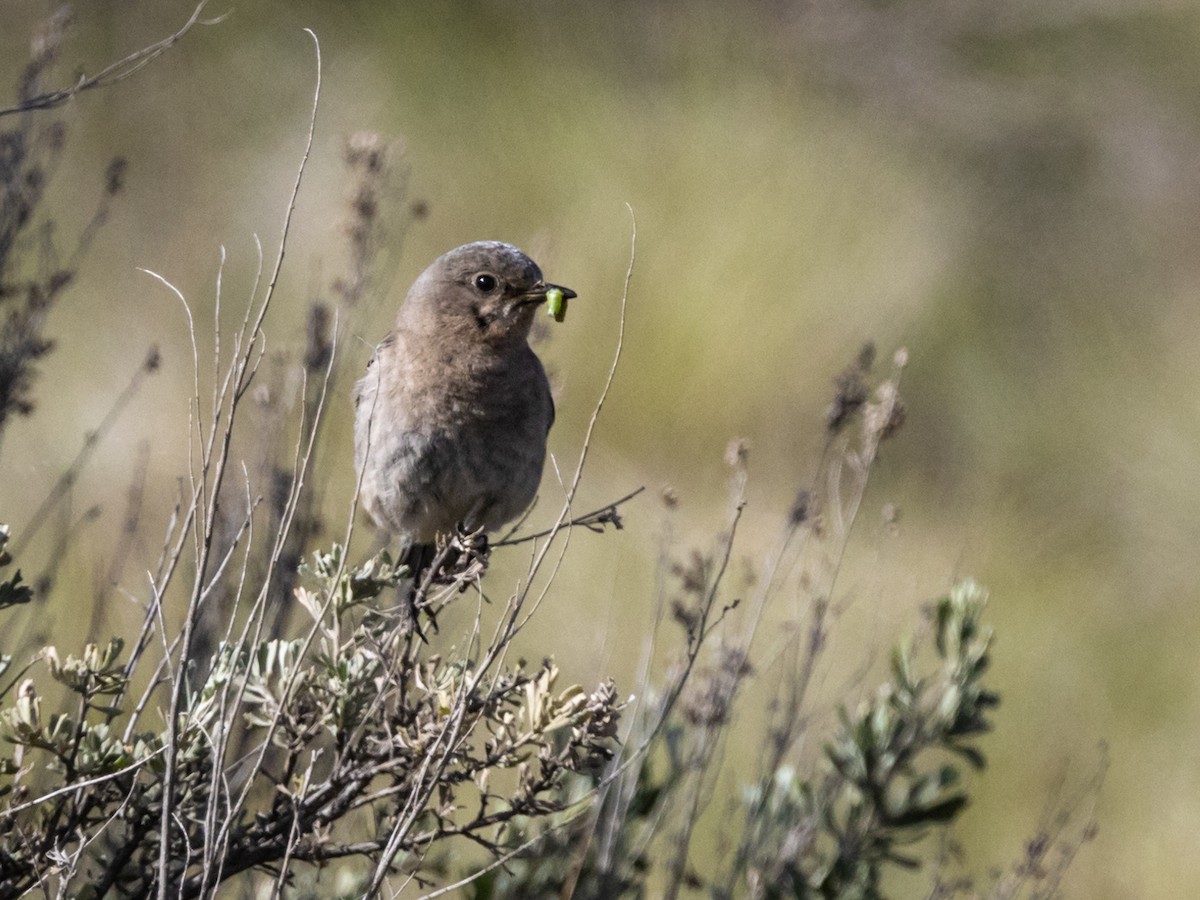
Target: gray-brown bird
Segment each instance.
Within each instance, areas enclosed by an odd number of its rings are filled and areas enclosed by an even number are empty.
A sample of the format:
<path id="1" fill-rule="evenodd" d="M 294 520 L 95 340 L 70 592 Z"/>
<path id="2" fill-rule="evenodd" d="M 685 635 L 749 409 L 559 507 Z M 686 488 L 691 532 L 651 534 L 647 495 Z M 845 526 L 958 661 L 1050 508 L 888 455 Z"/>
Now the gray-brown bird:
<path id="1" fill-rule="evenodd" d="M 355 443 L 362 504 L 378 527 L 415 545 L 431 544 L 437 535 L 494 530 L 517 517 L 532 503 L 540 483 L 554 407 L 543 366 L 527 342 L 534 315 L 553 287 L 574 298 L 575 292 L 545 282 L 538 266 L 516 247 L 493 240 L 467 244 L 438 257 L 413 284 L 398 312 L 394 329 L 378 346 L 366 372 L 355 387 Z"/>

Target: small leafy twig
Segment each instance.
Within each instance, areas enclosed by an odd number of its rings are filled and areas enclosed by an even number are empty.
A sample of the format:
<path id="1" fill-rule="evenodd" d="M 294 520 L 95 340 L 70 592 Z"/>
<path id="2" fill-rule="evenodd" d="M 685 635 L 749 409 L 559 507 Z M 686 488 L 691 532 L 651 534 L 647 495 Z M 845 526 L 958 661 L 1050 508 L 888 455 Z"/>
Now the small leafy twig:
<path id="1" fill-rule="evenodd" d="M 515 538 L 507 536 L 490 544 L 492 548 L 517 545 L 553 535 L 558 530 L 580 526 L 597 533 L 603 532 L 606 525 L 611 525 L 619 531 L 624 527 L 618 511 L 619 507 L 645 491 L 645 486 L 641 486 L 622 497 L 592 511 L 564 522 L 558 527 Z"/>

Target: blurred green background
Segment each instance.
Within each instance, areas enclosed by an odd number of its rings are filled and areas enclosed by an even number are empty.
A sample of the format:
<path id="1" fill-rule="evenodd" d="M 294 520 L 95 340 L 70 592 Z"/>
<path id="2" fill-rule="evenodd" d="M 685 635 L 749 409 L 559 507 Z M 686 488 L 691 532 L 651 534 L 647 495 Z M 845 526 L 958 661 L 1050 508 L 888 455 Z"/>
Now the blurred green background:
<path id="1" fill-rule="evenodd" d="M 144 72 L 61 110 L 70 141 L 47 201 L 65 239 L 84 222 L 112 155 L 129 158 L 128 187 L 47 329 L 58 347 L 41 367 L 36 414 L 9 427 L 3 447 L 2 518 L 19 530 L 155 342 L 164 364 L 72 489 L 71 516 L 100 503 L 101 517 L 82 531 L 40 623 L 62 645 L 83 639 L 79 600 L 104 573 L 140 441 L 151 443 L 140 567 L 151 566 L 185 467 L 192 355 L 181 305 L 137 268 L 157 271 L 185 291 L 200 323 L 211 321 L 220 246 L 228 248 L 224 303 L 231 322 L 251 289 L 257 233 L 271 255 L 304 139 L 314 71 L 310 26 L 320 39 L 325 77 L 314 150 L 298 207 L 280 294 L 266 325 L 271 348 L 300 344 L 306 306 L 341 267 L 347 181 L 341 158 L 344 137 L 363 128 L 405 141 L 409 198 L 429 205 L 345 348 L 352 371 L 364 365 L 408 284 L 435 255 L 468 240 L 499 237 L 532 250 L 548 276 L 582 295 L 540 349 L 556 378 L 560 418 L 550 445 L 568 475 L 611 358 L 634 207 L 638 232 L 625 357 L 594 443 L 580 505 L 591 508 L 646 483 L 620 534 L 575 536 L 560 588 L 539 611 L 527 652 L 558 654 L 569 679 L 590 683 L 610 671 L 628 686 L 648 622 L 662 509 L 650 495 L 668 483 L 680 493 L 680 540 L 701 540 L 722 525 L 725 442 L 736 434 L 752 445 L 750 502 L 739 554 L 760 558 L 795 492 L 814 472 L 832 377 L 867 339 L 908 350 L 906 429 L 885 447 L 840 589 L 855 602 L 830 652 L 853 663 L 881 652 L 922 601 L 969 573 L 992 589 L 998 732 L 983 743 L 991 763 L 957 834 L 976 873 L 1018 857 L 1067 778 L 1066 797 L 1096 770 L 1103 740 L 1112 760 L 1097 810 L 1100 832 L 1071 871 L 1070 897 L 1196 897 L 1199 891 L 1200 596 L 1200 378 L 1200 7 L 1175 0 L 1064 0 L 1003 4 L 957 0 L 828 0 L 748 3 L 210 2 L 205 14 L 229 18 L 194 32 Z M 188 2 L 92 0 L 78 6 L 58 74 L 63 85 L 175 30 L 193 9 Z M 352 488 L 349 398 L 332 399 L 329 451 L 317 474 L 341 523 Z M 14 85 L 45 3 L 0 0 L 0 84 Z M 135 621 L 144 583 L 133 565 L 102 611 L 104 629 Z M 549 475 L 537 521 L 550 519 L 560 496 Z M 879 524 L 887 502 L 904 511 L 897 534 Z M 52 549 L 47 538 L 20 564 L 34 572 Z"/>

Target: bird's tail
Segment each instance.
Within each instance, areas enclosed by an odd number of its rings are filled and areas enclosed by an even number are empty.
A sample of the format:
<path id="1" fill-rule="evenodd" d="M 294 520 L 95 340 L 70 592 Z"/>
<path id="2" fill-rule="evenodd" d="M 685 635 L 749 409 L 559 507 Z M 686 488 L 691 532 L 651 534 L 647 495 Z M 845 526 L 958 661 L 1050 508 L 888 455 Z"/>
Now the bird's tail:
<path id="1" fill-rule="evenodd" d="M 414 577 L 421 574 L 425 574 L 434 562 L 438 554 L 438 547 L 432 543 L 418 543 L 414 542 L 407 545 L 400 554 L 397 563 L 408 567 L 409 571 Z"/>

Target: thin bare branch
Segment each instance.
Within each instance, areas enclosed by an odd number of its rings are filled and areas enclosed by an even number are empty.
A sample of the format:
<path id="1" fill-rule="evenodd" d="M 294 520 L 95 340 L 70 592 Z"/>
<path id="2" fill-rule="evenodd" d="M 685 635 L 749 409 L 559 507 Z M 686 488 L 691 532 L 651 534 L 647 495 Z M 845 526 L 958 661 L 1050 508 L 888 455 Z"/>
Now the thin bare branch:
<path id="1" fill-rule="evenodd" d="M 224 21 L 226 15 L 206 20 L 199 18 L 208 0 L 203 0 L 194 10 L 189 18 L 176 32 L 109 65 L 93 76 L 81 75 L 73 86 L 31 97 L 14 106 L 0 109 L 0 117 L 37 110 L 44 110 L 60 106 L 68 102 L 80 93 L 114 84 L 132 76 L 155 60 L 177 43 L 196 25 L 215 25 Z"/>

